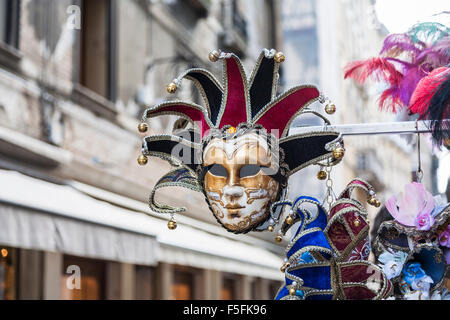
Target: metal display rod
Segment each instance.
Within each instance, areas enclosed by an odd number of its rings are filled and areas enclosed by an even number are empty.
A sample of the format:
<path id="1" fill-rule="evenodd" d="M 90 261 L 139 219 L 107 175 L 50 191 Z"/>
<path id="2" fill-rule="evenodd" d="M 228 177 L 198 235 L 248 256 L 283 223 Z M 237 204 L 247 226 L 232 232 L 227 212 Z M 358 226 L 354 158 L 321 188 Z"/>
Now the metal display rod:
<path id="1" fill-rule="evenodd" d="M 430 132 L 429 125 L 431 121 L 427 120 L 417 121 L 417 129 L 416 126 L 416 121 L 391 122 L 373 123 L 358 124 L 338 125 L 329 125 L 297 127 L 294 127 L 289 130 L 289 135 L 306 133 L 316 131 L 335 131 L 339 132 L 343 135 L 366 135 L 389 134 L 425 133 Z M 447 121 L 450 126 L 450 118 L 443 121 Z"/>

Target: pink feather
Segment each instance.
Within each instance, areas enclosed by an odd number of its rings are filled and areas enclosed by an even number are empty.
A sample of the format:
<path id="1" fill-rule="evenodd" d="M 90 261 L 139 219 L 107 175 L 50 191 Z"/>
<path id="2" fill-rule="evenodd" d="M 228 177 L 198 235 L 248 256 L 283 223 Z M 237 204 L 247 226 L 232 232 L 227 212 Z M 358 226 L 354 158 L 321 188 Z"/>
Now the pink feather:
<path id="1" fill-rule="evenodd" d="M 361 61 L 355 61 L 348 64 L 345 68 L 345 78 L 354 78 L 358 83 L 362 84 L 366 81 L 368 77 L 371 77 L 378 82 L 383 81 L 389 84 L 391 86 L 383 92 L 380 98 L 379 103 L 380 109 L 389 109 L 393 112 L 396 112 L 397 107 L 403 108 L 407 104 L 401 98 L 402 93 L 400 84 L 403 79 L 403 75 L 397 68 L 394 63 L 400 62 L 400 68 L 405 69 L 411 65 L 393 58 L 376 57 Z"/>
<path id="2" fill-rule="evenodd" d="M 406 226 L 414 226 L 417 215 L 422 214 L 431 214 L 435 206 L 435 201 L 431 193 L 428 192 L 421 183 L 413 182 L 405 185 L 405 192 L 397 197 L 393 196 L 387 200 L 385 204 L 386 208 L 395 220 Z"/>
<path id="3" fill-rule="evenodd" d="M 385 202 L 385 206 L 388 211 L 394 219 L 399 216 L 399 209 L 398 211 L 396 196 L 392 196 Z"/>
<path id="4" fill-rule="evenodd" d="M 393 112 L 396 113 L 398 108 L 402 109 L 406 106 L 405 105 L 400 98 L 399 94 L 400 92 L 400 88 L 396 85 L 395 85 L 383 91 L 383 92 L 380 97 L 379 102 L 379 107 L 381 110 L 385 110 L 389 109 Z"/>
<path id="5" fill-rule="evenodd" d="M 427 76 L 421 79 L 412 95 L 410 102 L 410 112 L 418 114 L 423 117 L 427 110 L 431 100 L 437 88 L 446 80 L 446 76 L 450 73 L 450 69 L 446 67 L 441 67 L 434 70 Z"/>

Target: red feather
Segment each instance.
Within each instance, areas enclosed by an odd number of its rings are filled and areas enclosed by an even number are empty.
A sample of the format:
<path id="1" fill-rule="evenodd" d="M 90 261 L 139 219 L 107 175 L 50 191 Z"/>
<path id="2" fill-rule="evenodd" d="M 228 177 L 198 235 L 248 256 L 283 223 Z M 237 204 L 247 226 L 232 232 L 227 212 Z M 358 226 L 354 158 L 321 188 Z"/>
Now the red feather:
<path id="1" fill-rule="evenodd" d="M 354 61 L 347 64 L 344 70 L 345 72 L 345 78 L 351 78 L 355 79 L 358 83 L 362 84 L 366 81 L 369 76 L 378 81 L 383 81 L 387 82 L 392 85 L 396 85 L 400 82 L 403 77 L 403 74 L 397 70 L 395 66 L 384 58 L 378 57 L 374 57 L 366 60 Z"/>
<path id="2" fill-rule="evenodd" d="M 380 109 L 390 109 L 395 113 L 398 107 L 403 108 L 404 104 L 400 97 L 400 84 L 403 79 L 403 74 L 399 72 L 394 64 L 388 60 L 389 58 L 376 57 L 365 60 L 350 62 L 345 68 L 345 78 L 349 77 L 355 79 L 358 83 L 362 84 L 366 81 L 368 77 L 371 77 L 378 82 L 383 81 L 388 83 L 391 86 L 383 92 L 380 98 L 379 103 Z"/>
<path id="3" fill-rule="evenodd" d="M 450 69 L 446 67 L 441 67 L 434 70 L 427 76 L 421 79 L 416 88 L 411 98 L 410 108 L 410 112 L 418 114 L 423 117 L 427 111 L 430 104 L 432 98 L 438 87 L 446 80 L 446 76 L 450 73 Z"/>
<path id="4" fill-rule="evenodd" d="M 379 108 L 383 110 L 384 109 L 388 109 L 390 108 L 392 112 L 396 113 L 397 111 L 397 107 L 401 109 L 403 109 L 405 106 L 399 96 L 399 87 L 397 86 L 393 86 L 383 91 L 382 95 L 380 96 L 379 103 Z"/>

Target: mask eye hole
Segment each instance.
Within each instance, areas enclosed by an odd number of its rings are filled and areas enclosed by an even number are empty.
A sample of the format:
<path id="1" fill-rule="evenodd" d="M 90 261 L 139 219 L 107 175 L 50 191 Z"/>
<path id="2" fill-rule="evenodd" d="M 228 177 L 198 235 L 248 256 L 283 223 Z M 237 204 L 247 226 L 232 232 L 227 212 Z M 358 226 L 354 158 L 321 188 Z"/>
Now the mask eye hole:
<path id="1" fill-rule="evenodd" d="M 267 167 L 261 166 L 261 168 L 260 168 L 263 173 L 269 176 L 275 175 L 277 172 L 274 168 L 270 167 Z"/>
<path id="2" fill-rule="evenodd" d="M 209 167 L 208 172 L 213 175 L 219 177 L 228 177 L 228 173 L 226 169 L 223 165 L 218 164 L 214 164 Z"/>
<path id="3" fill-rule="evenodd" d="M 261 168 L 259 165 L 252 164 L 249 164 L 242 166 L 240 170 L 240 177 L 243 178 L 247 177 L 254 176 L 259 173 L 259 172 Z"/>

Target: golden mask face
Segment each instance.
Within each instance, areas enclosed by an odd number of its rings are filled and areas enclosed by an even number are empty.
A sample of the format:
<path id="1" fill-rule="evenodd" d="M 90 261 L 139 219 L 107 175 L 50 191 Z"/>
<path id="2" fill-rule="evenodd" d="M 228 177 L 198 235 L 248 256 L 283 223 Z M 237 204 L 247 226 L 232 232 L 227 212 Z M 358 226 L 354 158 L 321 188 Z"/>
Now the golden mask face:
<path id="1" fill-rule="evenodd" d="M 216 138 L 211 140 L 204 150 L 203 155 L 203 165 L 209 168 L 204 178 L 205 191 L 215 216 L 226 229 L 239 233 L 248 231 L 257 226 L 268 218 L 270 205 L 276 198 L 279 186 L 278 182 L 268 174 L 276 172 L 274 160 L 265 138 L 254 133 L 247 133 L 234 139 L 228 140 Z"/>

